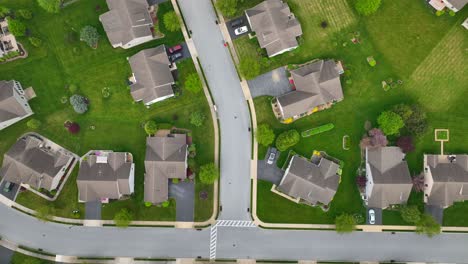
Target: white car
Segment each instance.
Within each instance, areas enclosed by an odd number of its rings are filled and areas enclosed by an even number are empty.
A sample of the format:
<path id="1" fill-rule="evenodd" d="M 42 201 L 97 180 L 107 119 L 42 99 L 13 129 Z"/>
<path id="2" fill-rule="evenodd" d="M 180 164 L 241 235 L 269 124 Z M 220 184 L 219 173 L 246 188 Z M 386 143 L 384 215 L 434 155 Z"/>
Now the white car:
<path id="1" fill-rule="evenodd" d="M 372 209 L 370 209 L 369 212 L 369 223 L 371 224 L 375 224 L 375 211 Z"/>
<path id="2" fill-rule="evenodd" d="M 234 30 L 235 35 L 240 35 L 245 33 L 249 31 L 248 30 L 247 26 L 243 26 L 241 27 L 240 27 Z"/>
<path id="3" fill-rule="evenodd" d="M 269 165 L 273 164 L 276 154 L 277 153 L 272 152 L 272 154 L 271 152 L 267 161 L 267 164 L 271 164 Z"/>

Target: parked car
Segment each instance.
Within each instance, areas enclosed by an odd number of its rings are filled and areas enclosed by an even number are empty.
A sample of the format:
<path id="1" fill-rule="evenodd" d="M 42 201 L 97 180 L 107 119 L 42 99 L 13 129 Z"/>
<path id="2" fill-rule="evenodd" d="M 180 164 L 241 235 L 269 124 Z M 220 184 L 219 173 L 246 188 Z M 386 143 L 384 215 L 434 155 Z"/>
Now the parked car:
<path id="1" fill-rule="evenodd" d="M 183 57 L 182 53 L 175 53 L 170 56 L 170 61 L 173 62 L 174 62 Z"/>
<path id="2" fill-rule="evenodd" d="M 244 24 L 244 19 L 242 18 L 238 19 L 237 19 L 232 22 L 231 23 L 231 27 L 234 28 L 238 27 Z"/>
<path id="3" fill-rule="evenodd" d="M 273 164 L 276 154 L 277 153 L 271 152 L 267 161 L 267 164 L 271 164 L 269 165 Z"/>
<path id="4" fill-rule="evenodd" d="M 7 193 L 8 192 L 9 192 L 13 189 L 14 185 L 13 183 L 7 181 L 5 185 L 4 186 L 3 191 Z"/>
<path id="5" fill-rule="evenodd" d="M 177 52 L 182 51 L 183 47 L 182 45 L 177 45 L 169 48 L 169 53 L 172 54 Z"/>
<path id="6" fill-rule="evenodd" d="M 236 34 L 234 35 L 240 35 L 245 33 L 249 31 L 248 30 L 247 26 L 242 26 L 244 27 L 240 27 L 236 29 L 235 29 L 234 33 Z"/>
<path id="7" fill-rule="evenodd" d="M 371 224 L 375 224 L 375 211 L 372 209 L 370 209 L 369 212 L 369 223 Z"/>

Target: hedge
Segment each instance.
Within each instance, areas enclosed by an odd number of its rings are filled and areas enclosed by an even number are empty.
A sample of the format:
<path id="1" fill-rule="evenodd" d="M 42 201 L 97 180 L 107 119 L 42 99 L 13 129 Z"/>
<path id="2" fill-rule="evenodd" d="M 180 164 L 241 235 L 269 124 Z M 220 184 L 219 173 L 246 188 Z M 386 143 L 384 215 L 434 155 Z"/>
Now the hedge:
<path id="1" fill-rule="evenodd" d="M 318 127 L 313 128 L 302 132 L 301 135 L 303 137 L 307 137 L 325 132 L 333 129 L 334 128 L 334 124 L 333 123 L 329 123 Z"/>

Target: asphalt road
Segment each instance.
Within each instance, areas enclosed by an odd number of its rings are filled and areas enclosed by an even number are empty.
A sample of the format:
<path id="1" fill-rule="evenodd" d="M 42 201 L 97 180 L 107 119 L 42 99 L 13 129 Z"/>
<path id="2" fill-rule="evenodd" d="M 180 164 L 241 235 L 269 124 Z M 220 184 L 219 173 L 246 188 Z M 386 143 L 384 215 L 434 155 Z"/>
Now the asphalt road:
<path id="1" fill-rule="evenodd" d="M 197 50 L 202 67 L 218 110 L 220 129 L 221 150 L 220 163 L 221 174 L 220 183 L 220 205 L 222 209 L 218 218 L 229 220 L 251 220 L 248 210 L 250 206 L 250 194 L 251 184 L 250 180 L 251 134 L 248 130 L 250 126 L 250 116 L 248 106 L 241 89 L 240 82 L 229 52 L 224 46 L 223 36 L 216 22 L 216 16 L 210 0 L 178 0 L 187 25 L 192 32 L 192 37 Z"/>

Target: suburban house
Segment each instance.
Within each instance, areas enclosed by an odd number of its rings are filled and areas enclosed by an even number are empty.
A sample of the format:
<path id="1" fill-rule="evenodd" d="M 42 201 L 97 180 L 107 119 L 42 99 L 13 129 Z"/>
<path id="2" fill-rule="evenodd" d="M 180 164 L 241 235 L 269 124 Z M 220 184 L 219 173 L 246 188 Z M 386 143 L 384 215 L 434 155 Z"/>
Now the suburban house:
<path id="1" fill-rule="evenodd" d="M 284 121 L 288 119 L 294 120 L 312 113 L 331 107 L 336 102 L 343 100 L 344 97 L 340 80 L 340 72 L 342 72 L 341 63 L 337 63 L 332 60 L 321 60 L 307 64 L 296 69 L 290 71 L 291 75 L 291 81 L 296 89 L 278 97 L 273 102 L 273 107 L 276 117 Z"/>
<path id="2" fill-rule="evenodd" d="M 130 85 L 132 98 L 137 102 L 142 101 L 147 106 L 174 96 L 174 93 L 172 87 L 175 83 L 174 78 L 171 72 L 172 68 L 172 64 L 170 63 L 167 55 L 165 46 L 163 45 L 154 48 L 146 49 L 141 51 L 129 58 L 129 62 L 133 73 L 130 81 L 133 83 Z"/>
<path id="3" fill-rule="evenodd" d="M 453 11 L 453 12 L 457 12 L 461 10 L 467 3 L 468 5 L 468 0 L 429 0 L 428 3 L 435 9 L 439 11 L 445 9 L 443 8 L 447 8 Z"/>
<path id="4" fill-rule="evenodd" d="M 17 141 L 8 151 L 4 156 L 3 165 L 0 171 L 0 176 L 5 180 L 17 184 L 23 184 L 36 189 L 44 189 L 48 191 L 56 190 L 62 178 L 71 168 L 74 157 L 72 153 L 49 140 L 37 134 L 26 134 Z"/>
<path id="5" fill-rule="evenodd" d="M 8 81 L 0 80 L 0 130 L 1 130 L 25 118 L 30 116 L 34 113 L 28 103 L 28 100 L 35 96 L 32 88 L 28 88 L 25 92 L 19 82 L 14 80 Z"/>
<path id="6" fill-rule="evenodd" d="M 187 175 L 187 153 L 187 138 L 185 134 L 170 134 L 168 133 L 164 135 L 158 135 L 154 137 L 148 137 L 146 143 L 147 144 L 145 162 L 145 168 L 144 201 L 154 204 L 158 204 L 168 200 L 168 185 L 169 179 L 185 179 Z"/>
<path id="7" fill-rule="evenodd" d="M 123 152 L 101 151 L 90 151 L 81 159 L 79 172 L 77 182 L 80 202 L 89 202 L 98 201 L 107 203 L 111 200 L 116 200 L 134 193 L 134 185 L 135 165 L 133 161 L 132 153 Z"/>
<path id="8" fill-rule="evenodd" d="M 467 20 L 466 18 L 462 24 L 463 27 L 468 30 L 468 17 Z"/>
<path id="9" fill-rule="evenodd" d="M 109 11 L 99 16 L 99 19 L 103 25 L 104 29 L 111 44 L 114 48 L 121 47 L 125 49 L 147 42 L 153 39 L 153 25 L 154 8 L 153 6 L 149 7 L 147 0 L 106 0 L 109 10 Z"/>
<path id="10" fill-rule="evenodd" d="M 294 49 L 298 47 L 298 43 L 297 38 L 301 36 L 303 32 L 299 22 L 291 12 L 287 4 L 280 0 L 266 0 L 252 8 L 246 10 L 245 13 L 251 29 L 255 32 L 261 48 L 265 48 L 269 58 Z"/>
<path id="11" fill-rule="evenodd" d="M 412 180 L 404 154 L 399 147 L 392 147 L 366 148 L 366 174 L 367 180 L 364 199 L 368 207 L 379 208 L 384 209 L 392 205 L 402 204 L 406 203 L 412 189 Z"/>
<path id="12" fill-rule="evenodd" d="M 424 155 L 424 202 L 428 205 L 436 206 L 442 208 L 446 208 L 452 205 L 456 202 L 468 200 L 468 155 L 464 154 L 462 155 Z"/>
<path id="13" fill-rule="evenodd" d="M 0 18 L 0 58 L 2 58 L 12 52 L 19 52 L 20 50 L 18 44 L 14 35 L 10 33 L 9 29 L 8 28 L 8 19 L 6 18 Z"/>
<path id="14" fill-rule="evenodd" d="M 332 200 L 338 188 L 340 181 L 340 176 L 341 170 L 338 164 L 324 157 L 312 158 L 312 161 L 298 155 L 294 155 L 291 159 L 283 177 L 277 188 L 278 190 L 294 199 L 298 202 L 301 201 L 314 206 L 317 205 L 327 206 Z"/>

